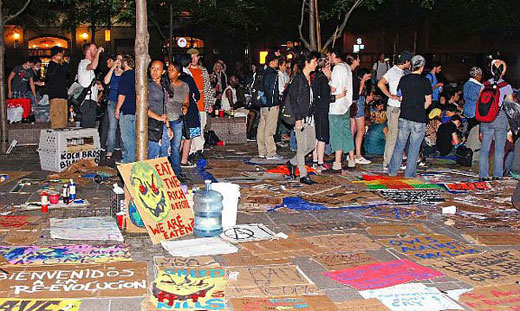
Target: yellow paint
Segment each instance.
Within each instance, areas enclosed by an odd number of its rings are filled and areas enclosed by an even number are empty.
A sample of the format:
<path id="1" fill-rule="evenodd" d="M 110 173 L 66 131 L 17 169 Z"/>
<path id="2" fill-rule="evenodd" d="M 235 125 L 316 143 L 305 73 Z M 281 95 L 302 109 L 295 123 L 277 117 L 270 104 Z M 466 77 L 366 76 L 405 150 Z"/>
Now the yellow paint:
<path id="1" fill-rule="evenodd" d="M 30 310 L 34 308 L 36 310 L 40 309 L 48 311 L 78 311 L 81 304 L 81 300 L 61 299 L 0 299 L 0 310 L 7 311 L 20 311 L 20 307 L 23 301 L 24 310 Z"/>

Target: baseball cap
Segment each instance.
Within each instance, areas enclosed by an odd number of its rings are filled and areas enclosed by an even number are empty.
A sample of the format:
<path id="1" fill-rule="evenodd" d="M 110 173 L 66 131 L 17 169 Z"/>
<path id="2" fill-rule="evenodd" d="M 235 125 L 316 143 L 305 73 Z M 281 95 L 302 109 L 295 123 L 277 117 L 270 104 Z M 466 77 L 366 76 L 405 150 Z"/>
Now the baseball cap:
<path id="1" fill-rule="evenodd" d="M 441 109 L 437 108 L 433 108 L 435 109 L 432 109 L 428 116 L 430 118 L 428 119 L 433 119 L 433 118 L 441 116 L 442 112 Z"/>
<path id="2" fill-rule="evenodd" d="M 188 50 L 187 53 L 191 55 L 198 55 L 200 54 L 198 50 L 194 48 L 192 48 Z"/>
<path id="3" fill-rule="evenodd" d="M 409 52 L 411 51 L 403 50 L 398 56 L 398 63 L 403 64 L 407 61 L 408 61 L 413 57 L 413 53 Z"/>
<path id="4" fill-rule="evenodd" d="M 62 48 L 58 46 L 53 46 L 51 49 L 51 57 L 56 55 L 62 52 L 63 52 L 63 48 Z"/>

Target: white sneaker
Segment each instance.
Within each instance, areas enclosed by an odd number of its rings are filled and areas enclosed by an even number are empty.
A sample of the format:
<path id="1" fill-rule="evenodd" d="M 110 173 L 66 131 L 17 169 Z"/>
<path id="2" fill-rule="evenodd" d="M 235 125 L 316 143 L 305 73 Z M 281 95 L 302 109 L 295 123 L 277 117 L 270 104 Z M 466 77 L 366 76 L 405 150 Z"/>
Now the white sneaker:
<path id="1" fill-rule="evenodd" d="M 352 159 L 349 158 L 348 161 L 347 167 L 350 168 L 355 168 L 356 161 Z"/>
<path id="2" fill-rule="evenodd" d="M 338 163 L 334 162 L 332 168 L 332 170 L 336 171 L 340 171 L 342 170 L 342 166 L 341 163 Z"/>
<path id="3" fill-rule="evenodd" d="M 266 155 L 260 155 L 257 157 L 262 158 L 266 158 Z"/>
<path id="4" fill-rule="evenodd" d="M 362 156 L 358 158 L 357 156 L 355 159 L 355 163 L 358 164 L 364 165 L 372 163 L 371 162 L 371 161 L 367 159 Z"/>
<path id="5" fill-rule="evenodd" d="M 281 160 L 285 159 L 281 156 L 277 154 L 275 154 L 271 156 L 266 156 L 266 159 L 269 160 Z"/>

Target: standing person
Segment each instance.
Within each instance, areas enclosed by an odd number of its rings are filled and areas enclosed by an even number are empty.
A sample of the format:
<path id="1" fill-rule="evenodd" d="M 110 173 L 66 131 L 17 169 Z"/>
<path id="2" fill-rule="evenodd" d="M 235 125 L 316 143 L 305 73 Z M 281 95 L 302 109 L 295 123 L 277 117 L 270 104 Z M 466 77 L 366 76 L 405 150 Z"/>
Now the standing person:
<path id="1" fill-rule="evenodd" d="M 100 54 L 104 51 L 103 47 L 99 48 L 93 43 L 83 45 L 83 51 L 85 58 L 81 60 L 78 66 L 78 74 L 77 72 L 78 83 L 84 88 L 90 88 L 88 93 L 80 108 L 81 115 L 81 121 L 80 126 L 84 128 L 94 128 L 96 125 L 96 112 L 98 96 L 98 87 L 95 83 L 96 76 L 95 71 L 98 66 Z"/>
<path id="2" fill-rule="evenodd" d="M 404 51 L 399 56 L 397 62 L 383 77 L 377 84 L 379 88 L 388 99 L 387 106 L 387 122 L 388 132 L 386 138 L 383 168 L 386 169 L 392 157 L 398 134 L 398 122 L 401 111 L 401 105 L 399 97 L 397 95 L 397 88 L 401 78 L 404 76 L 404 70 L 410 68 L 411 53 Z"/>
<path id="3" fill-rule="evenodd" d="M 41 77 L 42 77 L 41 67 L 42 65 L 42 60 L 38 57 L 32 57 L 31 65 L 31 69 L 33 73 L 33 82 L 35 86 L 36 96 L 35 96 L 31 93 L 29 93 L 31 99 L 32 105 L 32 107 L 35 107 L 39 102 L 41 98 L 41 94 L 40 90 L 45 84 Z"/>
<path id="4" fill-rule="evenodd" d="M 184 167 L 194 167 L 195 165 L 188 160 L 191 148 L 192 139 L 201 135 L 201 119 L 198 108 L 197 103 L 200 99 L 200 93 L 189 69 L 191 61 L 191 56 L 188 54 L 181 56 L 182 73 L 179 78 L 182 81 L 188 84 L 189 88 L 189 105 L 188 112 L 185 117 L 187 121 L 189 129 L 189 137 L 185 137 L 183 136 L 181 144 L 181 165 Z"/>
<path id="5" fill-rule="evenodd" d="M 47 86 L 50 103 L 50 120 L 52 129 L 63 129 L 67 127 L 68 116 L 67 93 L 68 80 L 69 80 L 71 72 L 69 64 L 64 61 L 64 49 L 55 45 L 51 50 L 51 60 L 47 68 Z"/>
<path id="6" fill-rule="evenodd" d="M 373 73 L 372 73 L 375 78 L 376 82 L 377 82 L 383 78 L 383 77 L 386 73 L 391 67 L 390 63 L 385 59 L 385 54 L 381 53 L 378 60 L 373 64 L 372 69 Z"/>
<path id="7" fill-rule="evenodd" d="M 7 80 L 8 90 L 7 94 L 8 98 L 30 98 L 31 94 L 36 99 L 36 91 L 34 83 L 34 74 L 31 68 L 33 59 L 29 58 L 22 64 L 14 67 L 9 75 Z"/>
<path id="8" fill-rule="evenodd" d="M 426 110 L 432 104 L 432 89 L 428 80 L 421 75 L 424 69 L 425 63 L 425 59 L 420 55 L 416 55 L 411 59 L 412 69 L 412 73 L 402 78 L 399 83 L 398 89 L 402 95 L 401 108 L 401 112 L 398 125 L 398 137 L 388 169 L 389 176 L 396 176 L 399 168 L 400 168 L 403 155 L 408 139 L 410 140 L 407 157 L 407 161 L 405 173 L 405 178 L 414 178 L 418 175 L 416 173 L 417 162 L 421 145 L 425 135 L 425 131 L 427 120 Z"/>
<path id="9" fill-rule="evenodd" d="M 294 126 L 297 144 L 297 151 L 295 156 L 286 163 L 289 170 L 291 177 L 295 178 L 296 165 L 300 173 L 300 182 L 306 184 L 311 185 L 316 183 L 307 174 L 305 163 L 305 157 L 314 150 L 316 142 L 316 136 L 312 105 L 313 101 L 313 92 L 311 88 L 311 79 L 310 75 L 316 68 L 318 60 L 320 56 L 318 52 L 313 52 L 305 51 L 300 57 L 300 67 L 302 70 L 295 76 L 289 89 L 289 98 L 294 114 L 296 120 Z"/>
<path id="10" fill-rule="evenodd" d="M 213 68 L 213 72 L 212 72 L 210 77 L 212 86 L 213 87 L 215 91 L 215 95 L 217 99 L 221 99 L 222 95 L 228 84 L 228 78 L 225 72 L 226 65 L 225 64 L 222 60 L 218 60 L 214 65 Z"/>
<path id="11" fill-rule="evenodd" d="M 482 136 L 482 143 L 479 156 L 479 180 L 484 181 L 489 180 L 489 152 L 494 137 L 495 143 L 494 166 L 493 179 L 498 180 L 503 178 L 504 149 L 506 144 L 508 125 L 508 120 L 505 111 L 501 109 L 493 122 L 480 122 L 480 129 Z M 513 101 L 513 91 L 511 86 L 505 82 L 503 78 L 508 67 L 504 61 L 495 59 L 491 63 L 491 74 L 494 77 L 484 83 L 484 87 L 487 85 L 496 85 L 499 89 L 499 107 L 501 108 L 505 99 Z M 501 83 L 506 83 L 501 87 L 497 85 Z"/>
<path id="12" fill-rule="evenodd" d="M 199 64 L 200 59 L 199 50 L 192 48 L 186 52 L 191 55 L 191 63 L 189 69 L 200 93 L 200 99 L 197 104 L 199 110 L 200 116 L 201 128 L 202 132 L 200 136 L 196 137 L 192 140 L 191 153 L 196 154 L 195 158 L 202 157 L 205 142 L 204 135 L 205 129 L 207 122 L 207 113 L 212 113 L 212 106 L 214 105 L 215 101 L 214 89 L 211 88 L 210 78 L 207 69 Z"/>
<path id="13" fill-rule="evenodd" d="M 343 153 L 353 153 L 354 147 L 354 143 L 350 126 L 350 107 L 352 104 L 353 93 L 352 74 L 350 67 L 344 61 L 341 57 L 341 52 L 337 49 L 333 49 L 329 54 L 330 63 L 334 65 L 331 76 L 330 84 L 332 94 L 335 95 L 335 100 L 329 104 L 329 120 L 330 142 L 332 150 L 335 154 L 335 160 L 332 169 L 333 172 L 341 172 L 342 168 L 342 159 Z M 351 168 L 356 165 L 352 156 L 348 161 L 348 167 Z"/>
<path id="14" fill-rule="evenodd" d="M 463 94 L 464 100 L 463 115 L 468 119 L 468 123 L 467 134 L 474 126 L 478 124 L 478 122 L 475 118 L 475 113 L 476 105 L 482 84 L 482 69 L 478 67 L 472 67 L 470 71 L 470 77 L 468 81 L 466 81 L 463 87 Z"/>
<path id="15" fill-rule="evenodd" d="M 257 130 L 257 142 L 259 157 L 268 159 L 269 160 L 278 160 L 282 158 L 276 152 L 276 144 L 274 140 L 274 136 L 276 132 L 279 115 L 279 97 L 278 74 L 277 70 L 278 64 L 278 57 L 273 52 L 269 52 L 266 58 L 266 63 L 268 66 L 264 73 L 263 86 L 266 99 L 266 104 L 260 108 L 260 119 Z"/>
<path id="16" fill-rule="evenodd" d="M 314 104 L 314 109 L 313 114 L 315 122 L 316 142 L 316 146 L 313 155 L 313 161 L 318 172 L 324 171 L 331 168 L 324 161 L 325 146 L 329 143 L 329 121 L 328 117 L 330 104 L 335 96 L 331 95 L 331 89 L 329 83 L 329 79 L 331 76 L 331 71 L 330 64 L 325 56 L 319 59 L 317 65 L 317 69 L 312 76 L 312 88 Z"/>
<path id="17" fill-rule="evenodd" d="M 358 54 L 353 54 L 350 66 L 353 73 L 353 106 L 355 103 L 357 112 L 351 120 L 351 125 L 352 135 L 355 136 L 355 163 L 363 165 L 372 163 L 371 161 L 363 157 L 361 153 L 362 145 L 365 132 L 365 102 L 366 84 L 371 78 L 371 74 L 366 69 L 356 70 L 360 64 L 360 59 Z"/>
<path id="18" fill-rule="evenodd" d="M 160 131 L 161 135 L 158 141 L 149 137 L 149 151 L 148 158 L 153 159 L 161 157 L 167 157 L 170 146 L 170 137 L 173 137 L 173 133 L 168 122 L 168 117 L 166 113 L 165 83 L 163 81 L 164 63 L 159 60 L 155 60 L 150 63 L 149 72 L 150 78 L 148 82 L 148 116 L 149 120 L 148 127 L 153 126 L 157 126 L 159 122 L 161 126 Z M 158 121 L 150 124 L 151 119 Z"/>
<path id="19" fill-rule="evenodd" d="M 117 131 L 118 121 L 115 117 L 115 111 L 118 99 L 118 91 L 119 85 L 123 71 L 121 67 L 122 58 L 121 54 L 117 56 L 112 56 L 107 59 L 107 64 L 110 69 L 104 78 L 105 85 L 109 86 L 107 109 L 108 122 L 107 145 L 106 149 L 107 149 L 105 156 L 107 159 L 111 159 L 116 143 L 116 135 Z"/>
<path id="20" fill-rule="evenodd" d="M 433 102 L 432 109 L 435 108 L 441 108 L 441 110 L 444 110 L 440 107 L 439 106 L 440 94 L 444 85 L 441 81 L 440 83 L 437 76 L 442 70 L 442 65 L 438 62 L 433 62 L 431 71 L 425 76 L 429 80 L 433 90 L 432 100 Z"/>
<path id="21" fill-rule="evenodd" d="M 180 80 L 179 78 L 182 72 L 182 66 L 177 62 L 173 62 L 168 68 L 168 77 L 170 81 L 168 90 L 169 94 L 166 107 L 167 109 L 167 116 L 173 132 L 173 138 L 170 144 L 171 149 L 170 160 L 175 173 L 180 179 L 185 181 L 186 177 L 181 170 L 181 155 L 180 157 L 183 125 L 183 121 L 182 117 L 187 115 L 190 103 L 189 102 L 189 94 L 190 92 L 188 84 Z"/>
<path id="22" fill-rule="evenodd" d="M 122 163 L 131 163 L 136 161 L 136 119 L 135 115 L 136 111 L 136 97 L 135 80 L 134 61 L 133 57 L 129 55 L 125 55 L 122 60 L 122 65 L 123 73 L 118 88 L 118 99 L 115 111 L 115 116 L 119 121 L 123 145 L 124 149 Z"/>

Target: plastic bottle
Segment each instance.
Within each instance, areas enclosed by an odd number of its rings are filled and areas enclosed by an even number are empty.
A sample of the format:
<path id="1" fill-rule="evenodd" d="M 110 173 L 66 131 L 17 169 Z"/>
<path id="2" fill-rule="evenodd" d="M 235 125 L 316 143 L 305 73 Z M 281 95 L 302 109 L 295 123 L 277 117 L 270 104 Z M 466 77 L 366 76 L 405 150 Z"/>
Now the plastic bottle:
<path id="1" fill-rule="evenodd" d="M 69 190 L 69 186 L 68 184 L 64 184 L 62 190 L 62 199 L 64 204 L 68 204 L 69 202 L 69 195 L 70 197 Z"/>
<path id="2" fill-rule="evenodd" d="M 70 201 L 74 201 L 76 198 L 76 185 L 73 179 L 70 179 L 69 190 L 69 197 Z"/>
<path id="3" fill-rule="evenodd" d="M 194 201 L 194 212 L 195 216 L 194 235 L 198 237 L 213 237 L 221 234 L 223 230 L 222 225 L 222 213 L 223 207 L 222 203 L 223 197 L 219 192 L 211 190 L 211 180 L 205 180 L 206 188 L 196 192 L 193 199 Z"/>
<path id="4" fill-rule="evenodd" d="M 41 212 L 44 213 L 48 213 L 49 202 L 47 192 L 44 190 L 41 194 Z"/>

